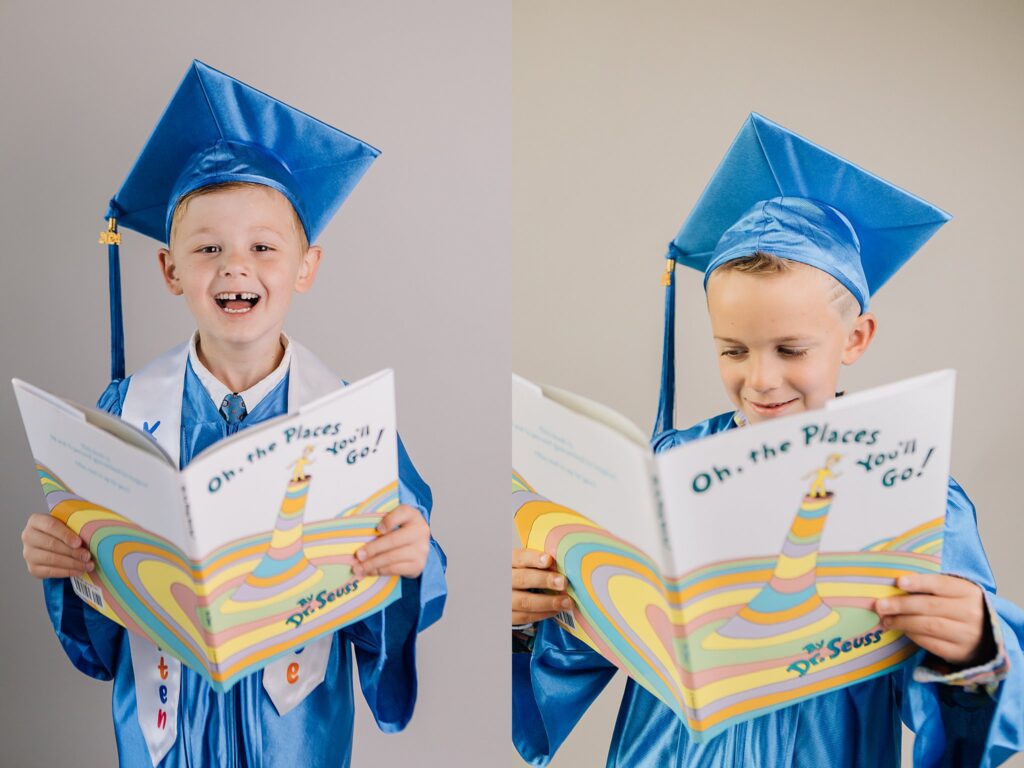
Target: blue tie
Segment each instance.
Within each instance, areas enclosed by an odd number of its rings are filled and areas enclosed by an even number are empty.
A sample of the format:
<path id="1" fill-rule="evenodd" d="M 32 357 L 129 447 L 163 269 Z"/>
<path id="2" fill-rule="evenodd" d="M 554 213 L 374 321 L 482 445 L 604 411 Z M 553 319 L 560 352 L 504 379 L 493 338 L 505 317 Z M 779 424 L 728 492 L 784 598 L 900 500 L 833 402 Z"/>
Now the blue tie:
<path id="1" fill-rule="evenodd" d="M 239 425 L 241 421 L 245 419 L 247 412 L 246 406 L 242 397 L 237 394 L 229 394 L 225 396 L 220 408 L 221 413 L 228 425 L 235 426 Z"/>

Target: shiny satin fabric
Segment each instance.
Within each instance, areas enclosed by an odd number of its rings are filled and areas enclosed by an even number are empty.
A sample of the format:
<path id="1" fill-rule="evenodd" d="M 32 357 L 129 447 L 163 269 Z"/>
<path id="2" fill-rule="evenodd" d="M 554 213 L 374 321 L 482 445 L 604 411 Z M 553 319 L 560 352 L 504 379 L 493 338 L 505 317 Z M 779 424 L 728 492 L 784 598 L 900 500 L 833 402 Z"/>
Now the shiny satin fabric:
<path id="1" fill-rule="evenodd" d="M 667 251 L 666 258 L 705 273 L 705 279 L 721 263 L 762 250 L 823 269 L 849 288 L 865 311 L 870 297 L 948 221 L 951 215 L 757 113 L 750 114 Z"/>
<path id="2" fill-rule="evenodd" d="M 183 196 L 198 188 L 230 181 L 239 181 L 265 185 L 280 191 L 294 206 L 311 243 L 316 239 L 380 153 L 377 149 L 199 61 L 193 61 L 117 194 L 111 199 L 107 217 L 116 217 L 121 225 L 167 244 L 173 211 Z"/>
<path id="3" fill-rule="evenodd" d="M 762 252 L 815 267 L 831 275 L 852 293 L 863 311 L 867 309 L 870 293 L 861 260 L 859 239 L 848 219 L 839 211 L 828 205 L 803 198 L 782 196 L 754 203 L 738 221 L 723 233 L 705 270 L 704 288 L 714 270 L 728 262 Z"/>
<path id="4" fill-rule="evenodd" d="M 989 604 L 995 607 L 1011 667 L 993 697 L 948 685 L 914 682 L 913 669 L 924 654 L 895 672 L 785 708 L 735 726 L 703 744 L 692 743 L 682 722 L 662 703 L 631 680 L 627 682 L 606 761 L 609 768 L 667 768 L 677 766 L 719 768 L 738 766 L 876 768 L 901 765 L 901 717 L 915 733 L 914 764 L 918 766 L 996 766 L 1024 747 L 1024 612 L 993 594 L 994 582 L 977 533 L 974 507 L 961 488 L 951 479 L 949 485 L 942 571 L 961 575 L 981 585 L 990 595 Z M 560 629 L 552 619 L 539 623 L 532 653 L 513 655 L 513 739 L 522 757 L 531 765 L 545 765 L 616 671 L 603 657 Z M 664 433 L 653 446 L 658 451 L 734 427 L 733 413 L 719 415 L 688 429 Z"/>
<path id="5" fill-rule="evenodd" d="M 262 671 L 244 678 L 225 694 L 215 693 L 200 675 L 183 666 L 178 715 L 178 739 L 159 765 L 165 768 L 233 768 L 243 766 L 322 768 L 350 765 L 354 705 L 351 669 L 355 660 L 362 692 L 379 727 L 386 732 L 400 732 L 411 718 L 417 691 L 415 635 L 440 617 L 446 594 L 444 575 L 445 556 L 433 539 L 426 567 L 419 579 L 402 579 L 402 597 L 382 612 L 334 633 L 325 680 L 283 718 L 263 689 Z M 112 707 L 119 757 L 121 766 L 147 766 L 152 764 L 138 723 L 134 679 L 126 630 L 85 605 L 73 592 L 68 579 L 50 579 L 43 582 L 47 608 L 61 644 L 74 665 L 88 676 L 114 681 Z M 181 466 L 186 465 L 200 451 L 238 429 L 227 425 L 189 365 L 183 395 L 181 430 Z M 429 522 L 432 497 L 399 441 L 400 501 L 419 508 Z M 287 412 L 288 375 L 248 415 L 242 425 L 252 425 Z M 131 380 L 112 383 L 100 398 L 99 407 L 117 416 Z"/>

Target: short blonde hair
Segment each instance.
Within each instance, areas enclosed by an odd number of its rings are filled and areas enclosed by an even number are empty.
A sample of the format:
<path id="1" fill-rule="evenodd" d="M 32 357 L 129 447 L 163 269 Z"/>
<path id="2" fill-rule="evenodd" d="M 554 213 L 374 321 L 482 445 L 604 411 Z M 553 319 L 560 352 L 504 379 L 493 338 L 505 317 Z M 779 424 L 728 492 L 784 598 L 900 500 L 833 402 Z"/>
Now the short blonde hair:
<path id="1" fill-rule="evenodd" d="M 172 216 L 168 245 L 170 248 L 170 241 L 177 226 L 192 200 L 199 197 L 217 192 L 232 191 L 256 187 L 276 191 L 265 185 L 241 181 L 229 181 L 201 187 L 186 194 L 178 201 Z M 303 225 L 293 205 L 285 198 L 293 215 L 294 225 L 298 234 L 302 254 L 308 250 L 309 245 Z"/>
<path id="2" fill-rule="evenodd" d="M 734 271 L 754 275 L 770 275 L 784 273 L 792 269 L 794 264 L 800 263 L 763 251 L 756 251 L 751 255 L 726 262 L 714 271 Z M 860 313 L 860 304 L 850 291 L 831 275 L 821 270 L 824 274 L 828 275 L 832 285 L 829 296 L 828 303 L 834 305 L 842 318 L 846 319 L 857 317 Z"/>
<path id="3" fill-rule="evenodd" d="M 724 263 L 717 269 L 725 271 L 735 271 L 750 274 L 776 274 L 788 271 L 794 262 L 763 251 L 756 251 L 752 255 L 735 259 Z"/>

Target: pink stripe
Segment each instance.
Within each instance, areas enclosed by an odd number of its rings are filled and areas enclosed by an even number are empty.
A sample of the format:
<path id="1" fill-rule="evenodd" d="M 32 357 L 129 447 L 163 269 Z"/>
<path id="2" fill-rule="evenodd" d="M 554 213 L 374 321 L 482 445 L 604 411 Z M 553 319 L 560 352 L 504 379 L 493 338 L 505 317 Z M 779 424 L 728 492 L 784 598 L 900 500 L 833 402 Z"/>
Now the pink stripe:
<path id="1" fill-rule="evenodd" d="M 743 608 L 746 603 L 742 603 L 732 606 L 728 606 L 710 611 L 697 618 L 694 619 L 687 623 L 685 632 L 682 626 L 676 626 L 675 637 L 687 637 L 706 624 L 711 623 L 717 620 L 727 620 L 731 618 Z"/>
<path id="2" fill-rule="evenodd" d="M 303 549 L 304 545 L 303 539 L 299 537 L 291 544 L 284 547 L 269 549 L 266 554 L 272 559 L 278 561 L 288 559 Z"/>
<path id="3" fill-rule="evenodd" d="M 816 580 L 816 571 L 812 568 L 800 576 L 787 579 L 778 579 L 773 576 L 769 583 L 772 588 L 779 592 L 787 594 L 791 594 L 799 592 L 814 584 Z"/>

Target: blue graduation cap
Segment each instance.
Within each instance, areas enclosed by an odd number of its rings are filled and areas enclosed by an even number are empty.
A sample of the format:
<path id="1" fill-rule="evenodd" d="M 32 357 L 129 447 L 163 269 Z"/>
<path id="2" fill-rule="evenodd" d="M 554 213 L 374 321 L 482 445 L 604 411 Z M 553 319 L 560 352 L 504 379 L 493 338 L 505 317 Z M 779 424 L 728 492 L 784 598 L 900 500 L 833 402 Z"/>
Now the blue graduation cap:
<path id="1" fill-rule="evenodd" d="M 665 324 L 661 392 L 654 438 L 673 427 L 674 389 L 674 267 L 678 263 L 704 272 L 704 286 L 713 271 L 723 264 L 761 251 L 822 269 L 848 288 L 865 312 L 872 296 L 951 216 L 945 212 L 755 113 L 750 114 L 677 236 L 669 245 L 663 282 L 666 287 Z"/>
<path id="2" fill-rule="evenodd" d="M 379 150 L 198 61 L 194 60 L 123 184 L 108 206 L 108 229 L 100 235 L 100 243 L 108 245 L 111 321 L 112 379 L 125 377 L 123 322 L 121 304 L 118 227 L 126 227 L 167 244 L 174 210 L 184 196 L 202 187 L 228 182 L 247 182 L 268 186 L 282 193 L 293 205 L 310 243 L 315 240 L 379 154 Z"/>

